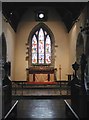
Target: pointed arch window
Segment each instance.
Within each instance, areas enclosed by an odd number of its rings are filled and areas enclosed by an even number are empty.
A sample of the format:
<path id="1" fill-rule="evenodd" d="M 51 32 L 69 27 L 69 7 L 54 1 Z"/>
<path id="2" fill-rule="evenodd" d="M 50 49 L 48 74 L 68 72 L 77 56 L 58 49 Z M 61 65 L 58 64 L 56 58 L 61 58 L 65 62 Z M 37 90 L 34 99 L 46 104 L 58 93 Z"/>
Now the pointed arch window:
<path id="1" fill-rule="evenodd" d="M 37 65 L 47 65 L 51 64 L 51 51 L 52 47 L 51 49 L 52 44 L 51 46 L 52 42 L 51 44 L 51 38 L 47 31 L 45 30 L 43 29 L 45 28 L 40 27 L 42 28 L 40 28 L 36 31 L 35 32 L 32 37 L 32 43 L 31 41 L 32 45 L 32 64 Z"/>

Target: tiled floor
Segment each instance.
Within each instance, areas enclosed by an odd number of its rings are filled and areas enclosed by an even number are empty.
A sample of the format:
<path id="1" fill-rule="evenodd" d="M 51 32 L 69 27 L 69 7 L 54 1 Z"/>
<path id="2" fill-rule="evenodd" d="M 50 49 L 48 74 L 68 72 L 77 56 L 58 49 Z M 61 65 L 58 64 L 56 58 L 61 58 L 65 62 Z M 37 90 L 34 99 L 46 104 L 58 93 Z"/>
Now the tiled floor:
<path id="1" fill-rule="evenodd" d="M 16 98 L 17 100 L 19 95 L 20 97 L 19 102 L 17 108 L 17 118 L 23 120 L 27 119 L 34 120 L 58 120 L 62 118 L 64 119 L 64 118 L 66 119 L 67 117 L 65 113 L 65 104 L 63 98 L 64 97 L 60 98 L 54 97 L 57 96 L 70 95 L 70 89 L 65 89 L 67 88 L 62 89 L 58 88 L 54 87 L 56 88 L 39 88 L 38 86 L 38 90 L 36 87 L 35 89 L 31 88 L 27 89 L 25 88 L 21 89 L 21 88 L 16 90 L 16 92 L 13 88 L 12 93 L 12 95 L 17 97 Z M 34 98 L 32 97 L 32 99 L 31 99 L 28 97 L 28 100 L 27 98 L 23 98 L 22 100 L 21 96 L 31 96 L 35 96 Z M 53 99 L 52 99 L 48 96 L 53 96 Z M 35 97 L 38 96 L 40 96 L 39 98 Z M 45 96 L 46 96 L 45 98 L 41 96 Z"/>
<path id="2" fill-rule="evenodd" d="M 22 120 L 29 119 L 30 117 L 30 120 L 59 120 L 61 118 L 67 118 L 66 114 L 65 113 L 65 104 L 63 99 L 63 96 L 70 96 L 70 89 L 64 88 L 65 89 L 61 88 L 62 89 L 58 88 L 39 88 L 38 86 L 38 90 L 36 87 L 35 89 L 31 88 L 27 89 L 25 88 L 21 89 L 21 88 L 16 90 L 16 92 L 13 88 L 12 95 L 17 97 L 14 98 L 19 99 L 19 101 L 17 109 L 17 118 L 21 119 Z M 21 96 L 25 96 L 26 97 L 21 97 Z M 62 96 L 62 97 L 58 97 L 61 96 Z M 50 96 L 52 97 L 49 97 Z"/>
<path id="3" fill-rule="evenodd" d="M 42 85 L 42 88 L 41 88 L 37 86 L 36 85 L 34 89 L 33 86 L 29 86 L 32 88 L 24 88 L 22 89 L 21 87 L 17 89 L 18 90 L 12 89 L 13 100 L 14 99 L 19 99 L 19 102 L 17 108 L 17 118 L 23 120 L 27 119 L 34 120 L 56 120 L 65 119 L 69 119 L 69 116 L 66 115 L 66 109 L 64 99 L 68 100 L 71 99 L 74 106 L 78 108 L 74 111 L 80 110 L 77 112 L 76 112 L 79 116 L 80 114 L 83 115 L 85 118 L 86 116 L 87 110 L 87 106 L 85 98 L 84 98 L 77 99 L 76 94 L 75 94 L 72 99 L 71 96 L 70 88 L 68 86 L 64 86 L 65 85 L 61 86 L 57 86 L 53 88 L 51 88 L 52 86 L 48 87 L 50 88 L 44 88 Z M 67 113 L 73 118 L 74 116 L 75 115 L 71 116 L 70 113 L 70 112 Z M 75 106 L 74 104 L 75 102 Z M 50 97 L 51 96 L 53 97 Z"/>
<path id="4" fill-rule="evenodd" d="M 63 100 L 64 99 L 32 99 L 32 100 L 30 99 L 28 100 L 19 100 L 19 103 L 17 109 L 17 118 L 22 119 L 30 118 L 30 120 L 57 120 L 55 119 L 59 120 L 59 118 L 66 118 L 65 109 L 65 104 Z"/>

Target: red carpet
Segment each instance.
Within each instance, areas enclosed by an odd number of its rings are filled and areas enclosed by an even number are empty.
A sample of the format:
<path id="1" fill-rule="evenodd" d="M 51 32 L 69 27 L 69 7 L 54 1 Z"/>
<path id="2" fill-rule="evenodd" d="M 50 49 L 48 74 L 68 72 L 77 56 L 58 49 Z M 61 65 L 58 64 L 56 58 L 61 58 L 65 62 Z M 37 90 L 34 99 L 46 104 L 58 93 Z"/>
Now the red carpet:
<path id="1" fill-rule="evenodd" d="M 27 84 L 57 84 L 57 82 L 27 82 Z"/>

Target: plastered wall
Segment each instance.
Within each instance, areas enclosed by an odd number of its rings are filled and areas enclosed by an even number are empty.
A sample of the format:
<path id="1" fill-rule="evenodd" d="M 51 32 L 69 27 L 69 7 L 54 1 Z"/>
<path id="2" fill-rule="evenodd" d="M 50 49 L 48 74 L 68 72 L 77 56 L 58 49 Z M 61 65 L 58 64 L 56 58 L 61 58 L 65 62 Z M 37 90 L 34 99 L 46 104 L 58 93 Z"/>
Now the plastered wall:
<path id="1" fill-rule="evenodd" d="M 68 41 L 68 34 L 64 24 L 63 23 L 57 13 L 53 8 L 47 8 L 48 10 L 48 21 L 46 22 L 44 22 L 51 30 L 53 32 L 55 40 L 55 44 L 59 46 L 55 48 L 55 68 L 57 68 L 57 78 L 59 81 L 59 66 L 60 64 L 62 69 L 61 74 L 61 79 L 66 80 L 64 79 L 68 79 L 67 78 L 66 74 L 68 73 L 69 54 L 68 45 L 69 44 Z M 14 72 L 15 76 L 15 80 L 26 80 L 26 72 L 27 64 L 28 64 L 26 60 L 25 61 L 26 53 L 26 45 L 25 45 L 28 40 L 29 35 L 31 31 L 39 22 L 35 21 L 34 16 L 34 8 L 32 8 L 28 10 L 24 15 L 20 23 L 19 24 L 18 29 L 16 34 L 15 49 L 15 74 Z"/>
<path id="2" fill-rule="evenodd" d="M 60 80 L 59 67 L 60 65 L 61 67 L 61 79 L 63 80 L 67 80 L 67 74 L 73 72 L 72 69 L 71 65 L 75 62 L 76 58 L 76 43 L 78 35 L 80 31 L 80 27 L 81 23 L 84 24 L 84 18 L 85 16 L 83 12 L 79 17 L 79 21 L 74 24 L 69 33 L 68 33 L 64 24 L 61 20 L 61 19 L 57 12 L 52 8 L 47 8 L 48 10 L 48 20 L 45 22 L 44 23 L 50 28 L 54 35 L 55 45 L 57 45 L 57 47 L 55 47 L 55 68 L 57 68 L 57 80 Z M 28 66 L 28 62 L 25 60 L 26 56 L 27 49 L 26 48 L 26 44 L 31 31 L 39 22 L 35 21 L 35 15 L 34 10 L 36 10 L 36 7 L 32 8 L 30 8 L 24 15 L 19 23 L 16 34 L 7 22 L 6 24 L 4 20 L 3 23 L 3 30 L 5 33 L 7 44 L 7 59 L 11 61 L 12 61 L 12 72 L 11 76 L 12 80 L 20 81 L 25 80 L 26 80 L 27 75 L 26 74 L 26 69 Z M 84 36 L 83 36 L 84 38 L 86 37 Z"/>
<path id="3" fill-rule="evenodd" d="M 76 60 L 76 46 L 78 38 L 79 33 L 80 35 L 80 29 L 81 31 L 80 26 L 82 26 L 83 27 L 86 21 L 85 22 L 86 14 L 86 8 L 85 8 L 80 15 L 78 19 L 79 19 L 79 20 L 75 22 L 69 33 L 68 38 L 69 36 L 69 55 L 70 53 L 69 60 L 69 73 L 73 73 L 72 65 Z M 85 49 L 86 35 L 82 33 L 81 34 L 83 38 L 84 44 L 84 49 Z"/>

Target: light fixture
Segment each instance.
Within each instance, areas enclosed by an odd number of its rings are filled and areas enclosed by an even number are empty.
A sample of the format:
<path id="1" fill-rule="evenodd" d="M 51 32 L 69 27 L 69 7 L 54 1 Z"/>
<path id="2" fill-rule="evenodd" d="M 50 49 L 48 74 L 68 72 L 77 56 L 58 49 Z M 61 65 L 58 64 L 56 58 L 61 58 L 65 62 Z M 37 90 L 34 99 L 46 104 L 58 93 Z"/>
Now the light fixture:
<path id="1" fill-rule="evenodd" d="M 11 15 L 14 13 L 10 12 L 10 16 Z"/>
<path id="2" fill-rule="evenodd" d="M 47 21 L 47 10 L 39 9 L 40 10 L 36 10 L 35 13 L 35 20 L 38 21 Z"/>
<path id="3" fill-rule="evenodd" d="M 44 14 L 42 13 L 40 13 L 39 16 L 39 18 L 42 18 L 40 19 L 44 18 Z"/>

